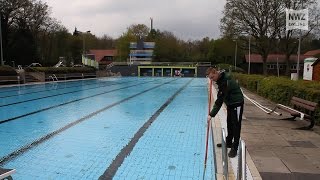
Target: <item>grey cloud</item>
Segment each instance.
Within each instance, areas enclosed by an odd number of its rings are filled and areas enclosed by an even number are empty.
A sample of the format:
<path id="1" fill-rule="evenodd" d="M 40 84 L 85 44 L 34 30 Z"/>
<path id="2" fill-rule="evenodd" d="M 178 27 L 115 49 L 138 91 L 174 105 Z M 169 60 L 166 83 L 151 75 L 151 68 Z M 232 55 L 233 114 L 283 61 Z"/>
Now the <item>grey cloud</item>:
<path id="1" fill-rule="evenodd" d="M 89 0 L 74 0 L 67 3 L 71 3 L 66 5 L 65 0 L 45 0 L 52 8 L 52 15 L 71 31 L 73 31 L 74 27 L 76 26 L 81 29 L 89 29 L 98 36 L 105 34 L 113 36 L 115 38 L 119 36 L 126 31 L 126 28 L 132 24 L 146 24 L 148 27 L 150 23 L 149 17 L 154 17 L 154 27 L 157 29 L 171 31 L 178 37 L 185 40 L 192 39 L 200 39 L 207 36 L 211 37 L 218 37 L 220 34 L 219 29 L 219 25 L 225 0 L 168 0 Z"/>

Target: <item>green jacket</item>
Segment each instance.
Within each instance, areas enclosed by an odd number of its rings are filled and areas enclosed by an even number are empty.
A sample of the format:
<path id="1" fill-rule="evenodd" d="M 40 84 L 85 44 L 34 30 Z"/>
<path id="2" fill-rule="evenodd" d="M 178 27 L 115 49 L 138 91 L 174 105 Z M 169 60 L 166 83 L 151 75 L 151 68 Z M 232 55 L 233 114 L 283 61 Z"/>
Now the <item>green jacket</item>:
<path id="1" fill-rule="evenodd" d="M 213 107 L 213 108 L 210 113 L 210 116 L 213 117 L 217 114 L 221 107 L 224 101 L 227 107 L 236 107 L 242 104 L 243 104 L 244 100 L 242 92 L 239 85 L 238 84 L 234 79 L 232 79 L 229 73 L 221 72 L 219 77 L 216 83 L 217 83 L 219 91 L 218 90 L 217 98 Z"/>

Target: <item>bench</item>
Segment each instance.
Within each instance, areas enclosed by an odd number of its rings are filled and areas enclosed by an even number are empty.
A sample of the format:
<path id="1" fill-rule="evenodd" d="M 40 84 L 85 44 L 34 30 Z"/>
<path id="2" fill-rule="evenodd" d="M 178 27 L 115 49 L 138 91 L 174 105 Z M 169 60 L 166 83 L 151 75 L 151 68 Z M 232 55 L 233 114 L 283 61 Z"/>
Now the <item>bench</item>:
<path id="1" fill-rule="evenodd" d="M 319 104 L 314 102 L 305 100 L 297 97 L 292 97 L 290 101 L 290 102 L 293 106 L 293 108 L 288 107 L 281 104 L 276 105 L 276 108 L 283 110 L 291 114 L 292 117 L 288 119 L 293 120 L 297 117 L 300 117 L 301 120 L 306 119 L 310 121 L 310 125 L 305 127 L 298 128 L 296 129 L 304 130 L 308 130 L 313 128 L 315 124 L 315 116 L 314 118 L 316 108 L 317 108 L 318 105 Z M 303 110 L 303 112 L 302 112 L 298 110 Z"/>
<path id="2" fill-rule="evenodd" d="M 0 168 L 0 180 L 11 180 L 14 179 L 10 176 L 14 173 L 15 173 L 16 170 L 14 169 L 6 169 Z"/>

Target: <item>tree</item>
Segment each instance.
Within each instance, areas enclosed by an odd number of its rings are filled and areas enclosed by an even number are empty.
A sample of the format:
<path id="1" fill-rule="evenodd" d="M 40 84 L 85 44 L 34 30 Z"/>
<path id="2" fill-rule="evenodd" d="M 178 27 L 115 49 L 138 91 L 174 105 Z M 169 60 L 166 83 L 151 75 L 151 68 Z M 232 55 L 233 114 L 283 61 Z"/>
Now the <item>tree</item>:
<path id="1" fill-rule="evenodd" d="M 183 42 L 181 41 L 176 37 L 174 35 L 172 32 L 166 31 L 162 32 L 158 31 L 157 36 L 155 42 L 155 47 L 154 51 L 155 59 L 158 61 L 167 61 L 165 62 L 172 61 L 182 61 L 183 59 L 183 54 L 184 54 L 182 46 Z"/>
<path id="2" fill-rule="evenodd" d="M 28 1 L 26 0 L 0 0 L 0 13 L 2 30 L 3 46 L 3 51 L 4 59 L 8 59 L 8 53 L 7 53 L 9 49 L 8 44 L 10 31 L 10 27 L 11 27 L 15 20 L 14 16 L 15 17 L 19 10 L 28 4 Z"/>
<path id="3" fill-rule="evenodd" d="M 256 51 L 262 55 L 263 63 L 263 71 L 266 76 L 267 73 L 266 62 L 268 54 L 272 50 L 273 46 L 273 41 L 277 35 L 279 31 L 274 25 L 279 18 L 274 17 L 280 16 L 279 11 L 281 5 L 278 1 L 270 0 L 257 1 L 255 0 L 227 0 L 224 11 L 224 15 L 221 21 L 221 30 L 225 37 L 234 38 L 242 36 L 251 36 L 255 38 L 256 44 Z"/>
<path id="4" fill-rule="evenodd" d="M 3 34 L 4 56 L 7 61 L 15 60 L 19 63 L 27 64 L 35 60 L 39 60 L 41 56 L 39 42 L 39 33 L 45 29 L 46 23 L 50 22 L 49 11 L 47 4 L 40 1 L 34 0 L 0 0 L 0 8 L 2 27 Z M 22 54 L 23 52 L 23 56 L 18 54 Z"/>
<path id="5" fill-rule="evenodd" d="M 232 39 L 226 38 L 222 38 L 215 40 L 213 44 L 214 48 L 214 52 L 213 61 L 210 61 L 214 64 L 218 64 L 220 63 L 233 65 L 234 64 L 235 48 L 235 43 Z M 238 55 L 241 54 L 240 51 L 237 51 L 240 53 L 237 53 Z"/>
<path id="6" fill-rule="evenodd" d="M 130 51 L 130 42 L 136 42 L 137 40 L 136 36 L 135 36 L 129 31 L 128 31 L 124 33 L 116 40 L 116 48 L 118 52 L 117 59 L 118 61 L 122 61 L 124 60 L 126 61 Z"/>
<path id="7" fill-rule="evenodd" d="M 299 31 L 293 30 L 286 31 L 286 18 L 285 9 L 288 8 L 294 9 L 309 8 L 310 11 L 309 16 L 309 22 L 310 26 L 309 31 L 303 32 L 301 36 L 303 41 L 314 29 L 315 31 L 318 27 L 319 12 L 316 1 L 310 0 L 304 0 L 296 1 L 288 0 L 280 1 L 266 0 L 262 1 L 248 0 L 227 0 L 224 12 L 224 16 L 221 20 L 221 29 L 225 37 L 233 38 L 237 37 L 245 42 L 247 47 L 249 37 L 253 38 L 252 49 L 262 55 L 263 63 L 263 70 L 264 74 L 267 74 L 266 65 L 266 60 L 268 55 L 271 51 L 275 51 L 279 52 L 279 50 L 285 52 L 287 61 L 287 73 L 289 73 L 290 68 L 289 59 L 290 55 L 294 53 L 297 49 L 297 39 L 299 35 Z"/>
<path id="8" fill-rule="evenodd" d="M 301 37 L 301 42 L 305 39 L 307 39 L 311 32 L 317 30 L 319 27 L 317 23 L 319 23 L 317 21 L 319 17 L 319 8 L 318 10 L 316 1 L 310 0 L 303 0 L 295 2 L 291 0 L 285 0 L 283 1 L 278 2 L 281 3 L 281 7 L 279 10 L 280 16 L 275 16 L 275 22 L 277 22 L 277 24 L 273 25 L 278 27 L 279 32 L 277 36 L 278 42 L 275 42 L 279 48 L 279 50 L 284 52 L 286 56 L 286 74 L 289 75 L 291 69 L 291 65 L 289 60 L 291 55 L 297 52 L 298 46 L 298 40 L 300 35 Z M 284 14 L 286 8 L 289 9 L 301 9 L 308 8 L 309 10 L 309 30 L 305 31 L 295 30 L 286 30 L 286 17 L 285 12 Z"/>
<path id="9" fill-rule="evenodd" d="M 131 25 L 128 29 L 128 33 L 130 34 L 132 34 L 137 38 L 141 38 L 145 39 L 148 35 L 150 31 L 150 30 L 146 25 L 142 24 L 135 24 Z"/>

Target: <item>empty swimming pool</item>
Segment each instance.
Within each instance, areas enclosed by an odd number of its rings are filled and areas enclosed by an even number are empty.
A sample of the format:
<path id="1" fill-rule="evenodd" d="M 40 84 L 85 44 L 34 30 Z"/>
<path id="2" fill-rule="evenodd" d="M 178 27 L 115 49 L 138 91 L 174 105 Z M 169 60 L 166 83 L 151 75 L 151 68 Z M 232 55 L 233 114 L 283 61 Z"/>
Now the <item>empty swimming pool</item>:
<path id="1" fill-rule="evenodd" d="M 130 77 L 126 78 L 109 78 L 52 83 L 28 86 L 0 88 L 0 168 L 13 168 L 17 170 L 12 178 L 16 179 L 140 179 L 202 179 L 204 168 L 205 139 L 208 102 L 206 79 L 202 78 L 145 78 Z M 211 147 L 206 172 L 206 179 L 215 179 L 214 162 Z"/>

